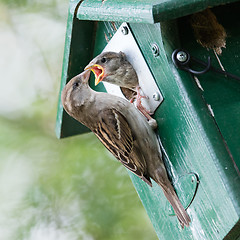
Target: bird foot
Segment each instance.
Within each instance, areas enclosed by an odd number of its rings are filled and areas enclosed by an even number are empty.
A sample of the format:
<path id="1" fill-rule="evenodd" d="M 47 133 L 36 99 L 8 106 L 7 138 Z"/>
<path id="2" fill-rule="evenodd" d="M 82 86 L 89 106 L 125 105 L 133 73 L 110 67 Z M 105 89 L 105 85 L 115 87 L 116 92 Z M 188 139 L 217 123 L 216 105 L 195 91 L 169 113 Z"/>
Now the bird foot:
<path id="1" fill-rule="evenodd" d="M 132 103 L 133 103 L 136 97 L 135 95 L 134 97 L 133 97 L 129 100 L 131 104 Z"/>
<path id="2" fill-rule="evenodd" d="M 141 108 L 140 106 L 137 107 L 142 114 L 146 117 L 149 124 L 152 128 L 153 130 L 157 128 L 157 121 L 153 118 L 150 116 L 149 111 L 147 111 L 141 104 Z"/>
<path id="3" fill-rule="evenodd" d="M 151 112 L 149 111 L 144 107 L 143 106 L 141 103 L 141 101 L 137 101 L 136 106 L 141 113 L 147 118 L 149 125 L 153 128 L 151 129 L 156 129 L 157 127 L 157 123 L 155 119 L 154 119 L 150 116 L 151 114 Z"/>
<path id="4" fill-rule="evenodd" d="M 142 105 L 141 100 L 143 98 L 148 99 L 148 96 L 141 95 L 140 88 L 141 87 L 137 87 L 136 89 L 137 93 L 137 97 L 136 95 L 135 97 L 131 99 L 130 101 L 130 103 L 132 99 L 132 103 L 134 100 L 134 98 L 136 98 L 136 106 L 141 113 L 146 117 L 150 126 L 154 129 L 158 128 L 157 127 L 157 123 L 156 120 L 151 117 L 152 113 L 149 111 Z"/>

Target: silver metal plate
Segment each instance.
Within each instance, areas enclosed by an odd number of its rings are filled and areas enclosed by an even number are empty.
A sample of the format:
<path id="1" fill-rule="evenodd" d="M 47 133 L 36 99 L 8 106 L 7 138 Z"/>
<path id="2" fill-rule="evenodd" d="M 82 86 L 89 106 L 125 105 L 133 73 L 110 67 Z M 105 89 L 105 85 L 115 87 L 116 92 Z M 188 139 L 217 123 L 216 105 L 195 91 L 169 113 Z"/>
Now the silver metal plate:
<path id="1" fill-rule="evenodd" d="M 152 113 L 154 113 L 156 109 L 160 104 L 163 100 L 162 94 L 160 92 L 151 73 L 139 48 L 132 34 L 130 29 L 127 24 L 128 23 L 123 23 L 117 31 L 104 49 L 103 52 L 111 51 L 116 52 L 122 51 L 126 55 L 127 59 L 133 66 L 138 76 L 139 82 L 143 95 L 147 96 L 149 98 L 142 98 L 142 105 Z M 106 88 L 107 92 L 124 98 L 122 92 L 118 86 L 109 83 L 103 82 L 105 88 Z"/>

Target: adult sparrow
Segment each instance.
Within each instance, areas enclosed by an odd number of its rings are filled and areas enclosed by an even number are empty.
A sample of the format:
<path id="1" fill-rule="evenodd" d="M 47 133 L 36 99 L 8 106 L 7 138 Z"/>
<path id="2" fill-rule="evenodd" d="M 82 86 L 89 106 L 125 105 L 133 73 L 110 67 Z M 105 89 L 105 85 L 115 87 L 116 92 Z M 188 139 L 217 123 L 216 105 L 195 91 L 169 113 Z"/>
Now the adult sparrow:
<path id="1" fill-rule="evenodd" d="M 130 102 L 123 98 L 106 93 L 101 92 L 97 92 L 90 88 L 88 82 L 91 71 L 86 71 L 71 79 L 62 91 L 61 99 L 64 108 L 68 114 L 89 128 L 98 138 L 109 151 L 127 168 L 143 180 L 150 186 L 152 186 L 151 179 L 153 179 L 162 189 L 166 197 L 171 204 L 180 222 L 182 227 L 189 226 L 190 218 L 182 205 L 169 180 L 167 174 L 162 158 L 161 150 L 158 142 L 157 137 L 145 118 Z"/>
<path id="2" fill-rule="evenodd" d="M 141 102 L 141 98 L 146 98 L 146 96 L 142 96 L 140 92 L 140 88 L 137 74 L 133 67 L 126 58 L 125 54 L 120 51 L 119 53 L 113 52 L 104 52 L 94 58 L 85 68 L 84 70 L 91 69 L 95 76 L 95 85 L 102 81 L 108 82 L 119 86 L 123 88 L 129 89 L 137 93 L 136 100 L 136 106 L 148 120 L 152 120 L 152 119 L 148 111 L 142 106 Z M 134 98 L 129 101 L 133 102 Z"/>

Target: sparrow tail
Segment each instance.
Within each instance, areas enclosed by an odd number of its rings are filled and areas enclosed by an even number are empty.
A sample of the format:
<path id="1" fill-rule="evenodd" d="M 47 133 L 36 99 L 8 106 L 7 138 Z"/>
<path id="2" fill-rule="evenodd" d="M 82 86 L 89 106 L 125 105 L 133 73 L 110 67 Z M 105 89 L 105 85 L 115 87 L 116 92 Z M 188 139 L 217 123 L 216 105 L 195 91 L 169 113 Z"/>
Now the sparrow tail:
<path id="1" fill-rule="evenodd" d="M 181 203 L 177 195 L 172 186 L 171 187 L 165 188 L 163 190 L 164 194 L 172 206 L 176 215 L 177 216 L 182 228 L 184 228 L 184 226 L 189 226 L 189 224 L 191 221 L 190 217 L 189 216 Z"/>

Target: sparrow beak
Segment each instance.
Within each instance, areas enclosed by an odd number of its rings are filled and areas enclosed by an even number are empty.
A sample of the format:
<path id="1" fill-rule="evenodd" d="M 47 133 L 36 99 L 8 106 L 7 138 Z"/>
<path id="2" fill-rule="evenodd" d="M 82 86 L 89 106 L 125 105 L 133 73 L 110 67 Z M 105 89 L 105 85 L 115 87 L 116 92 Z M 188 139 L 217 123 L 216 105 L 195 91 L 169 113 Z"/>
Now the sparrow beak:
<path id="1" fill-rule="evenodd" d="M 83 82 L 87 83 L 89 79 L 90 75 L 90 69 L 88 70 L 89 69 L 86 70 L 80 74 L 82 77 L 82 82 Z"/>
<path id="2" fill-rule="evenodd" d="M 101 82 L 103 78 L 104 72 L 104 70 L 102 66 L 98 64 L 94 64 L 92 65 L 90 64 L 86 66 L 84 70 L 90 70 L 94 73 L 95 77 L 95 86 L 99 84 L 99 82 Z"/>

